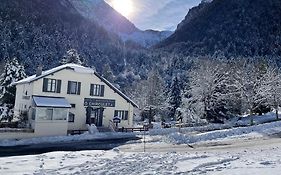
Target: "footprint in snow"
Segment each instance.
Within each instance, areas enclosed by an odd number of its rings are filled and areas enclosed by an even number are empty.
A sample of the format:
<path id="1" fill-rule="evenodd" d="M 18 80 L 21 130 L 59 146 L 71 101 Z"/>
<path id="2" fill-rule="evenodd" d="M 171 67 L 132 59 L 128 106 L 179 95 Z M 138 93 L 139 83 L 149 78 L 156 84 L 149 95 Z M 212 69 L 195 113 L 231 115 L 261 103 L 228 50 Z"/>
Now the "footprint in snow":
<path id="1" fill-rule="evenodd" d="M 59 163 L 62 168 L 64 166 L 63 161 L 60 161 Z"/>
<path id="2" fill-rule="evenodd" d="M 72 159 L 76 158 L 78 157 L 74 155 L 70 155 L 68 156 L 67 157 L 67 158 Z"/>
<path id="3" fill-rule="evenodd" d="M 263 161 L 265 162 L 260 162 L 261 166 L 262 165 L 268 166 L 266 165 L 272 165 L 276 163 L 269 161 Z"/>

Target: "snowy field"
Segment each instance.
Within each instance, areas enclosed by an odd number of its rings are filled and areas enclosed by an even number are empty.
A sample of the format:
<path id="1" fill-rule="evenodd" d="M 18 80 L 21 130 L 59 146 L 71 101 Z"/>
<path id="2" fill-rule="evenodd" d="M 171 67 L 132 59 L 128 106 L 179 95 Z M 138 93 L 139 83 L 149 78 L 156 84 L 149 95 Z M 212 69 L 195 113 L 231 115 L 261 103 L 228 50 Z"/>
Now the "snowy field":
<path id="1" fill-rule="evenodd" d="M 220 146 L 216 148 L 206 147 L 191 148 L 185 145 L 175 145 L 167 144 L 161 145 L 163 151 L 159 152 L 156 150 L 160 143 L 149 143 L 146 153 L 131 150 L 135 145 L 136 149 L 143 147 L 141 144 L 134 144 L 108 151 L 90 151 L 68 152 L 55 152 L 38 155 L 0 158 L 1 163 L 0 170 L 0 174 L 49 174 L 47 175 L 57 174 L 133 174 L 137 175 L 142 174 L 219 174 L 251 174 L 260 174 L 267 175 L 278 174 L 281 170 L 281 139 L 272 138 L 274 139 L 250 141 L 252 143 L 247 145 L 240 144 L 231 146 Z"/>
<path id="2" fill-rule="evenodd" d="M 131 141 L 126 144 L 109 151 L 88 151 L 66 152 L 52 152 L 38 155 L 34 155 L 0 158 L 0 174 L 59 174 L 134 174 L 136 175 L 141 174 L 145 175 L 152 174 L 219 174 L 223 175 L 228 174 L 258 174 L 267 175 L 278 174 L 281 170 L 281 140 L 280 136 L 281 128 L 281 121 L 254 126 L 210 131 L 205 131 L 212 128 L 219 129 L 218 125 L 182 129 L 181 131 L 169 129 L 170 134 L 165 130 L 158 130 L 158 134 L 152 130 L 150 134 L 147 131 L 145 149 L 144 153 L 144 145 L 142 141 Z"/>

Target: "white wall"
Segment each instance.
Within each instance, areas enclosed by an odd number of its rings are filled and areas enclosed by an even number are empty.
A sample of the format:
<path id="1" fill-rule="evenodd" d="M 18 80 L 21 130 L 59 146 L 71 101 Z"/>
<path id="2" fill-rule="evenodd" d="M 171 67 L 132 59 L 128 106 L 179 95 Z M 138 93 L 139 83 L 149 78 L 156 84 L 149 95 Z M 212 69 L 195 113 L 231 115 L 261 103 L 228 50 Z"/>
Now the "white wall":
<path id="1" fill-rule="evenodd" d="M 16 93 L 15 104 L 14 111 L 16 116 L 19 116 L 21 112 L 27 112 L 31 106 L 33 104 L 31 104 L 33 88 L 33 84 L 32 84 L 26 83 L 28 84 L 20 84 L 16 86 Z"/>
<path id="2" fill-rule="evenodd" d="M 67 130 L 68 126 L 66 121 L 59 121 L 51 120 L 53 121 L 48 121 L 36 122 L 35 124 L 34 133 L 35 131 L 35 136 L 54 136 L 63 135 L 67 135 Z"/>

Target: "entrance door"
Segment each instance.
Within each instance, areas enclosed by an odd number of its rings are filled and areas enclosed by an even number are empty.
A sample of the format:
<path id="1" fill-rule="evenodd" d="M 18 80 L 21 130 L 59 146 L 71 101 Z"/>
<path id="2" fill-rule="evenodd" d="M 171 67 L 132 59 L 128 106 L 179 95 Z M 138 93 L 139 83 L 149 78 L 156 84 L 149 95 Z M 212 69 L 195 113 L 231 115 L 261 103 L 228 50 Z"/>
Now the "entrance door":
<path id="1" fill-rule="evenodd" d="M 102 126 L 103 124 L 103 113 L 104 109 L 102 108 L 96 108 L 98 109 L 94 109 L 91 116 L 91 123 L 93 123 L 98 127 Z"/>

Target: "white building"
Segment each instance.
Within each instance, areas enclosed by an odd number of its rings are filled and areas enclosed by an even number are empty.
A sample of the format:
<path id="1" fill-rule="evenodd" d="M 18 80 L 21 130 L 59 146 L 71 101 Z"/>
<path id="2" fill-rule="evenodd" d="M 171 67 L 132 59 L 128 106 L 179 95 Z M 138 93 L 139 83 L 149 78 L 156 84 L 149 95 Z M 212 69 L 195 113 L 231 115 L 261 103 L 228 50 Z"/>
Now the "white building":
<path id="1" fill-rule="evenodd" d="M 36 75 L 31 76 L 15 83 L 16 87 L 15 115 L 27 115 L 30 127 L 33 129 L 36 136 L 66 135 L 67 131 L 80 130 L 86 130 L 87 126 L 86 123 L 94 123 L 98 127 L 109 127 L 114 116 L 117 116 L 121 118 L 121 122 L 118 127 L 132 127 L 133 123 L 133 110 L 138 105 L 120 91 L 104 78 L 102 77 L 93 70 L 76 64 L 66 64 L 43 72 L 39 71 Z"/>

